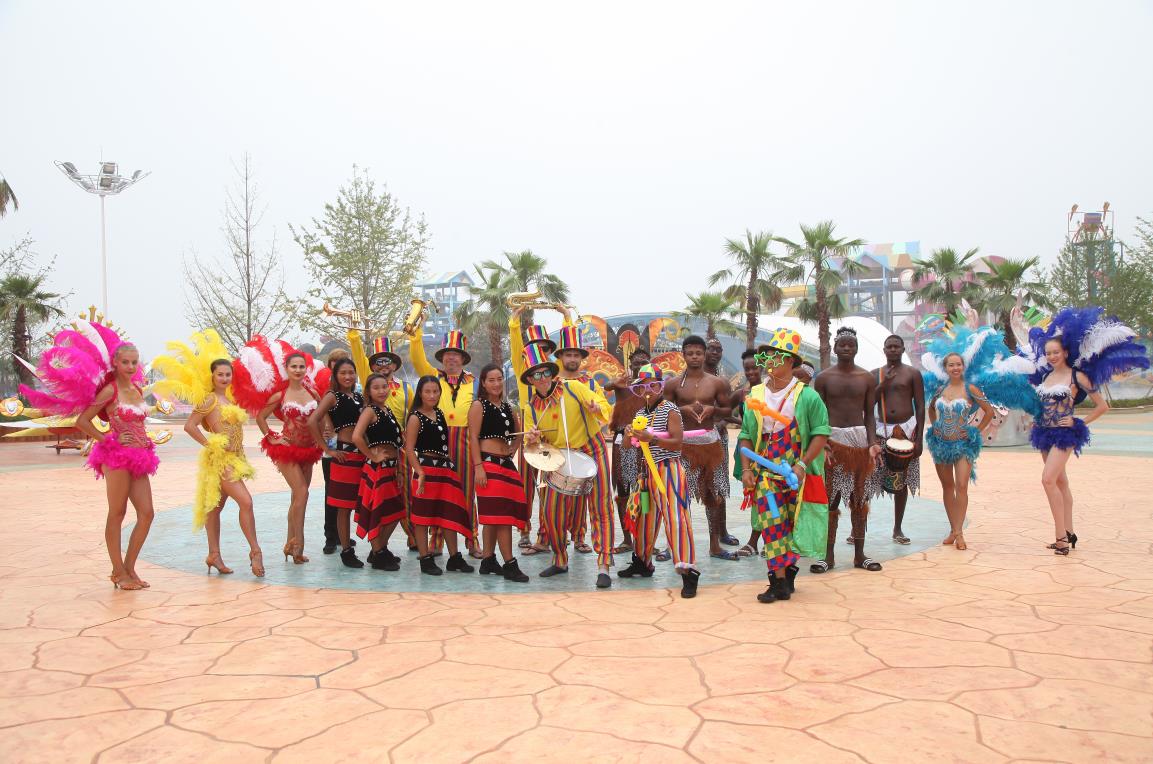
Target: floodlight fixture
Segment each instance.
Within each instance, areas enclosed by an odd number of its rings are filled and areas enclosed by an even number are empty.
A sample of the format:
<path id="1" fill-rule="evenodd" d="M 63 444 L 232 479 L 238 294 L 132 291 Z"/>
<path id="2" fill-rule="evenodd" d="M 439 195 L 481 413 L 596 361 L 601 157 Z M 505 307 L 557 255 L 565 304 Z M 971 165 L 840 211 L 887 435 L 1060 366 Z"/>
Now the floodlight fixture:
<path id="1" fill-rule="evenodd" d="M 101 214 L 101 273 L 102 309 L 106 318 L 108 314 L 108 289 L 105 198 L 110 195 L 116 195 L 148 176 L 149 172 L 138 170 L 129 178 L 121 176 L 118 171 L 118 163 L 101 161 L 99 173 L 91 175 L 80 174 L 73 163 L 56 161 L 56 166 L 83 191 L 100 196 Z"/>

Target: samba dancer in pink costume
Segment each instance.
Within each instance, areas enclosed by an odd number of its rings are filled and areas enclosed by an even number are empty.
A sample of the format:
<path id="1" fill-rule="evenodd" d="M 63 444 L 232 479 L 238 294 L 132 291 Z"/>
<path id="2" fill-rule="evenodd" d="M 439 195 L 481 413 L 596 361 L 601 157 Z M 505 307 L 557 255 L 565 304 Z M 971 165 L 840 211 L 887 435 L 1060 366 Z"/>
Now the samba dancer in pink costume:
<path id="1" fill-rule="evenodd" d="M 150 528 L 154 514 L 150 478 L 156 471 L 159 463 L 154 444 L 143 427 L 150 407 L 145 403 L 141 386 L 144 380 L 137 349 L 125 341 L 110 327 L 78 320 L 74 328 L 59 332 L 54 339 L 54 346 L 43 354 L 35 372 L 45 387 L 42 392 L 21 386 L 21 391 L 33 405 L 62 416 L 77 416 L 76 426 L 95 442 L 86 462 L 98 477 L 106 478 L 108 509 L 105 531 L 106 545 L 113 568 L 110 579 L 118 589 L 137 590 L 150 586 L 135 572 L 135 565 Z M 129 500 L 136 511 L 137 520 L 130 536 L 126 555 L 121 555 L 121 531 Z M 92 422 L 98 416 L 109 424 L 109 431 L 103 434 Z"/>

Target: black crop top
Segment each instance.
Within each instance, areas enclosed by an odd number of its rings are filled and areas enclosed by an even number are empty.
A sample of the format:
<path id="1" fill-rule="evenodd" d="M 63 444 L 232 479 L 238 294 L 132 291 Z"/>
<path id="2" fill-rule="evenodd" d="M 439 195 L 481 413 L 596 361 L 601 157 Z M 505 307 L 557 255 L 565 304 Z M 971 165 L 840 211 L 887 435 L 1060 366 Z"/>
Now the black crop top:
<path id="1" fill-rule="evenodd" d="M 502 439 L 511 445 L 514 420 L 511 406 L 505 401 L 499 407 L 486 399 L 479 399 L 482 407 L 482 419 L 478 440 L 493 439 Z"/>
<path id="2" fill-rule="evenodd" d="M 447 426 L 445 418 L 439 407 L 436 411 L 436 421 L 432 420 L 418 410 L 411 415 L 417 417 L 420 425 L 414 449 L 417 453 L 429 453 L 442 455 L 447 458 L 449 454 L 447 440 Z"/>
<path id="3" fill-rule="evenodd" d="M 357 391 L 350 394 L 334 390 L 333 394 L 337 403 L 329 411 L 329 415 L 334 431 L 340 431 L 350 427 L 354 427 L 358 420 L 364 405 L 363 395 Z"/>
<path id="4" fill-rule="evenodd" d="M 386 407 L 382 408 L 374 404 L 369 404 L 376 416 L 376 421 L 366 428 L 365 438 L 369 447 L 381 445 L 390 445 L 400 449 L 403 441 L 400 426 L 391 410 Z"/>

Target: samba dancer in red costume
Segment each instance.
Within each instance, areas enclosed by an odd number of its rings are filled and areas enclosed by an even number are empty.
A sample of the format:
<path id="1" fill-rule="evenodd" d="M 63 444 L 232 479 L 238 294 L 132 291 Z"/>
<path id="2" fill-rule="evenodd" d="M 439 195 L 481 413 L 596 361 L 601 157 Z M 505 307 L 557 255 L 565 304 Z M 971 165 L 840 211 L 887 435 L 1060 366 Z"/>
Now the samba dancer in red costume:
<path id="1" fill-rule="evenodd" d="M 305 353 L 296 350 L 282 339 L 271 343 L 258 335 L 242 349 L 234 365 L 233 391 L 238 403 L 251 412 L 262 434 L 261 447 L 283 476 L 291 491 L 286 542 L 283 551 L 286 558 L 291 556 L 296 565 L 310 560 L 304 553 L 304 518 L 313 469 L 323 452 L 307 425 L 308 418 L 316 408 L 320 397 L 317 389 L 329 385 L 329 371 Z M 267 420 L 274 413 L 284 424 L 280 433 L 270 430 Z"/>

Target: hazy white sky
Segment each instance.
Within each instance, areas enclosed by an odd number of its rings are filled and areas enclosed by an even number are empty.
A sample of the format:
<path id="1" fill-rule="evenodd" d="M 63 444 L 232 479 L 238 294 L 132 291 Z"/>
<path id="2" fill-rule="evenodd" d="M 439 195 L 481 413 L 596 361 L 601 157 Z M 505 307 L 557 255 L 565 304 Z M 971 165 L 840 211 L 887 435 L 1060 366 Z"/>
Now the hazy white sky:
<path id="1" fill-rule="evenodd" d="M 753 227 L 796 236 L 798 223 L 833 218 L 843 234 L 877 242 L 920 239 L 923 247 L 980 247 L 983 254 L 1053 257 L 1065 235 L 1065 214 L 1073 202 L 1094 210 L 1107 199 L 1117 212 L 1118 234 L 1129 236 L 1137 215 L 1152 215 L 1153 5 L 1149 2 L 828 3 L 526 2 L 66 2 L 0 0 L 0 44 L 6 70 L 0 95 L 0 168 L 18 194 L 22 209 L 0 221 L 0 248 L 30 234 L 42 256 L 58 256 L 54 286 L 74 292 L 73 310 L 99 301 L 99 204 L 60 175 L 52 160 L 70 160 L 89 173 L 101 157 L 154 174 L 109 204 L 111 314 L 150 355 L 190 330 L 182 316 L 181 254 L 220 249 L 220 213 L 233 159 L 252 153 L 268 208 L 264 234 L 278 239 L 294 289 L 303 286 L 303 270 L 286 226 L 316 217 L 358 163 L 431 224 L 431 272 L 461 268 L 504 251 L 532 248 L 571 284 L 581 312 L 604 313 L 681 308 L 720 262 L 723 238 Z"/>

